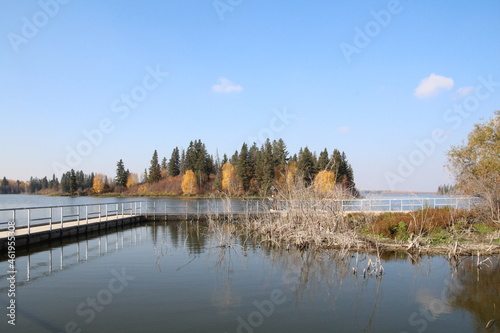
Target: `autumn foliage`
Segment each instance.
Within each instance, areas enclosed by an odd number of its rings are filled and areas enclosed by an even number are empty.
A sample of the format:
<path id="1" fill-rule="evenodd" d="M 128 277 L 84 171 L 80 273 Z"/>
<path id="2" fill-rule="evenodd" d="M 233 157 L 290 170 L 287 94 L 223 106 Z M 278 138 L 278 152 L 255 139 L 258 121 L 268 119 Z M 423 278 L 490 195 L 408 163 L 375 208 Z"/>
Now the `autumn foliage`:
<path id="1" fill-rule="evenodd" d="M 318 172 L 314 180 L 314 187 L 317 192 L 323 194 L 325 194 L 331 191 L 335 188 L 335 174 L 331 171 L 325 170 L 321 170 L 323 171 Z"/>
<path id="2" fill-rule="evenodd" d="M 187 170 L 183 176 L 182 185 L 181 184 L 183 194 L 188 195 L 193 195 L 197 194 L 199 190 L 195 174 L 192 170 Z"/>
<path id="3" fill-rule="evenodd" d="M 242 187 L 240 178 L 238 177 L 236 168 L 231 164 L 231 163 L 227 162 L 222 166 L 222 190 L 226 192 L 233 193 L 237 193 L 241 190 L 241 186 Z"/>
<path id="4" fill-rule="evenodd" d="M 102 174 L 97 174 L 94 176 L 92 189 L 94 193 L 99 194 L 103 193 L 105 189 L 106 179 L 105 181 L 105 176 Z"/>

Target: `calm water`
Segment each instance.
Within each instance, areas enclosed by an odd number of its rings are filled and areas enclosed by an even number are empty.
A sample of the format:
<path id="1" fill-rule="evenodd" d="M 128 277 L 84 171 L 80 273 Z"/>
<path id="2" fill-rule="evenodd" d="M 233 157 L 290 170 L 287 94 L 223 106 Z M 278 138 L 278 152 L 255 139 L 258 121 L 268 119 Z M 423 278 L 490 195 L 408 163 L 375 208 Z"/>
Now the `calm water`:
<path id="1" fill-rule="evenodd" d="M 249 200 L 233 199 L 229 200 L 211 199 L 169 198 L 118 198 L 112 197 L 108 198 L 88 197 L 56 197 L 32 195 L 0 195 L 0 228 L 6 228 L 7 222 L 13 220 L 11 208 L 25 208 L 44 207 L 30 210 L 30 215 L 31 225 L 42 223 L 47 223 L 51 215 L 54 221 L 60 221 L 61 212 L 60 208 L 48 208 L 59 206 L 75 206 L 73 207 L 65 207 L 63 213 L 65 220 L 74 220 L 79 211 L 80 217 L 84 220 L 86 211 L 84 205 L 95 205 L 88 208 L 88 213 L 98 214 L 100 210 L 103 217 L 106 213 L 106 208 L 104 204 L 109 204 L 107 208 L 110 210 L 116 209 L 114 203 L 130 203 L 124 206 L 125 209 L 130 209 L 130 213 L 135 209 L 150 213 L 154 212 L 161 213 L 167 212 L 172 213 L 188 213 L 226 211 L 235 211 L 233 212 L 261 209 L 264 201 L 260 200 Z M 20 210 L 16 212 L 16 225 L 19 226 L 27 225 L 28 217 L 28 210 Z M 134 201 L 138 202 L 135 207 Z M 77 206 L 81 206 L 79 210 Z"/>
<path id="2" fill-rule="evenodd" d="M 336 251 L 309 252 L 281 251 L 250 243 L 245 239 L 223 237 L 223 231 L 211 233 L 201 225 L 194 223 L 151 222 L 144 225 L 92 235 L 62 243 L 56 243 L 16 253 L 16 327 L 8 326 L 5 313 L 0 321 L 0 332 L 114 332 L 386 332 L 482 332 L 489 319 L 499 318 L 500 288 L 498 259 L 491 260 L 480 271 L 476 267 L 476 259 L 465 259 L 457 269 L 441 256 L 412 258 L 399 254 L 387 254 L 381 259 L 385 274 L 381 277 L 352 275 L 353 267 L 360 273 L 374 257 L 353 253 L 344 260 Z M 0 262 L 0 301 L 6 314 L 8 301 L 8 263 L 4 257 Z M 227 241 L 232 247 L 220 248 L 221 239 Z M 494 326 L 487 332 L 500 332 L 498 326 Z"/>

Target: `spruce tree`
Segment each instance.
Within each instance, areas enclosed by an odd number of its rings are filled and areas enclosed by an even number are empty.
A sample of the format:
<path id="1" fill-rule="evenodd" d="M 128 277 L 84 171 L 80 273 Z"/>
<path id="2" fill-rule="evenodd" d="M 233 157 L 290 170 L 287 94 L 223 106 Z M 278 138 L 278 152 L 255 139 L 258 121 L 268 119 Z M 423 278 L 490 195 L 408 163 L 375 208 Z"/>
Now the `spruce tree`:
<path id="1" fill-rule="evenodd" d="M 302 174 L 305 185 L 308 186 L 312 183 L 316 173 L 315 167 L 315 163 L 313 155 L 306 145 L 304 149 L 299 152 L 298 161 L 298 168 Z"/>
<path id="2" fill-rule="evenodd" d="M 186 168 L 186 164 L 185 151 L 183 148 L 181 155 L 179 165 L 180 174 L 183 175 L 185 174 Z"/>
<path id="3" fill-rule="evenodd" d="M 69 183 L 69 193 L 72 195 L 76 195 L 77 189 L 78 189 L 77 185 L 77 181 L 76 174 L 73 168 L 70 172 Z"/>
<path id="4" fill-rule="evenodd" d="M 153 156 L 151 160 L 151 164 L 149 170 L 149 175 L 147 179 L 149 184 L 151 184 L 160 180 L 161 180 L 161 170 L 160 166 L 158 162 L 158 155 L 156 149 L 153 154 Z"/>
<path id="5" fill-rule="evenodd" d="M 117 165 L 115 181 L 116 186 L 121 187 L 126 187 L 128 175 L 125 169 L 122 159 L 120 159 L 117 163 Z"/>
<path id="6" fill-rule="evenodd" d="M 318 172 L 324 170 L 325 170 L 328 168 L 330 160 L 328 152 L 326 148 L 320 153 L 316 167 L 316 169 Z"/>
<path id="7" fill-rule="evenodd" d="M 243 144 L 238 157 L 237 172 L 242 182 L 244 192 L 248 191 L 250 185 L 250 181 L 252 177 L 250 161 L 248 148 L 246 143 Z"/>
<path id="8" fill-rule="evenodd" d="M 280 166 L 278 165 L 284 166 L 286 165 L 288 158 L 288 152 L 286 148 L 286 145 L 283 139 L 280 138 L 278 141 L 273 141 L 273 150 L 274 162 L 275 166 Z"/>
<path id="9" fill-rule="evenodd" d="M 274 169 L 275 163 L 275 159 L 273 153 L 272 145 L 269 139 L 267 139 L 262 149 L 262 166 L 263 170 L 262 179 L 262 185 L 266 194 L 269 190 L 273 183 L 275 175 Z"/>
<path id="10" fill-rule="evenodd" d="M 173 176 L 174 177 L 179 175 L 180 173 L 180 160 L 179 151 L 178 147 L 175 147 L 172 152 L 170 159 L 168 163 L 168 172 L 169 176 Z"/>

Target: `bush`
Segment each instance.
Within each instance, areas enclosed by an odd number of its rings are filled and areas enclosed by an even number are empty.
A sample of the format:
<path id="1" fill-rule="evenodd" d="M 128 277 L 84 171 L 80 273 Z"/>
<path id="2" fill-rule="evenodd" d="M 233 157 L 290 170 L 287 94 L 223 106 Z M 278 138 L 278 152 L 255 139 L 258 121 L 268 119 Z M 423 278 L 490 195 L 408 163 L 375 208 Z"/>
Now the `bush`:
<path id="1" fill-rule="evenodd" d="M 373 233 L 381 235 L 385 237 L 394 238 L 402 240 L 407 240 L 410 234 L 423 235 L 428 235 L 437 230 L 439 231 L 451 229 L 452 226 L 461 228 L 465 228 L 466 226 L 475 222 L 474 211 L 460 210 L 445 207 L 443 208 L 427 208 L 412 212 L 388 212 L 375 217 L 372 228 Z"/>

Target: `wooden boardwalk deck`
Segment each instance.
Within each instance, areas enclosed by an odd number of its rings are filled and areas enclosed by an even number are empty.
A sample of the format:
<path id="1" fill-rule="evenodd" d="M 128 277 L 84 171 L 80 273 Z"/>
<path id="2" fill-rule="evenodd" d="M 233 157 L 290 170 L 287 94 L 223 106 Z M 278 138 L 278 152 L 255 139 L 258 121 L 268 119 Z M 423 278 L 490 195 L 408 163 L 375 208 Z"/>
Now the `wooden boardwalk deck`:
<path id="1" fill-rule="evenodd" d="M 125 214 L 121 215 L 108 216 L 104 218 L 100 217 L 79 220 L 60 222 L 54 222 L 51 224 L 34 225 L 29 228 L 25 226 L 16 227 L 14 232 L 8 230 L 0 231 L 0 249 L 4 250 L 8 248 L 9 236 L 15 236 L 15 246 L 16 248 L 30 244 L 38 243 L 71 235 L 82 234 L 91 231 L 105 229 L 125 224 L 134 223 L 139 222 L 143 220 L 143 215 L 138 215 Z"/>

